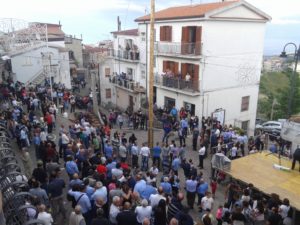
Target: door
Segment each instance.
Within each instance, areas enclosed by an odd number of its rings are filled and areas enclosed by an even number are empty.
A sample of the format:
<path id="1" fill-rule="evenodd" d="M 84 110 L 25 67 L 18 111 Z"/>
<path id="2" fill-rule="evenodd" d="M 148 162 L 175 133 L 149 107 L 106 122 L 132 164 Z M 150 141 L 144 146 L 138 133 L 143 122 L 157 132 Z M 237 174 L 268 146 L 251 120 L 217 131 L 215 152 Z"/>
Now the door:
<path id="1" fill-rule="evenodd" d="M 170 112 L 172 108 L 176 105 L 176 103 L 175 99 L 167 97 L 165 97 L 165 107 L 166 107 L 168 112 Z"/>
<path id="2" fill-rule="evenodd" d="M 196 36 L 195 51 L 195 55 L 200 55 L 201 51 L 202 31 L 202 26 L 198 26 L 196 29 Z"/>
<path id="3" fill-rule="evenodd" d="M 182 33 L 181 48 L 181 54 L 185 55 L 186 54 L 188 53 L 188 48 L 189 32 L 189 28 L 187 27 L 182 27 Z"/>
<path id="4" fill-rule="evenodd" d="M 129 95 L 129 108 L 130 112 L 133 112 L 134 104 L 133 100 L 133 96 Z"/>

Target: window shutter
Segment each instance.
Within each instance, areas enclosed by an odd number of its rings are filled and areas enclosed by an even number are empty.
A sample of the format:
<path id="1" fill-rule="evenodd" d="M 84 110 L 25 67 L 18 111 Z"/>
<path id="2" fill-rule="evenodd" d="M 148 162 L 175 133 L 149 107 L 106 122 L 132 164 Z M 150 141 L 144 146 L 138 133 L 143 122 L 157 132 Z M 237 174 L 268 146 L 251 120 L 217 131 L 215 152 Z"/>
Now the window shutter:
<path id="1" fill-rule="evenodd" d="M 181 49 L 181 53 L 183 54 L 187 54 L 188 50 L 188 44 L 187 46 L 188 38 L 188 27 L 182 27 L 182 34 Z"/>
<path id="2" fill-rule="evenodd" d="M 196 55 L 200 55 L 201 51 L 201 47 L 202 35 L 202 26 L 198 26 L 196 29 L 196 46 L 195 53 Z"/>
<path id="3" fill-rule="evenodd" d="M 192 79 L 192 80 L 197 81 L 199 80 L 199 65 L 194 65 L 194 70 L 192 75 L 191 73 Z"/>
<path id="4" fill-rule="evenodd" d="M 175 62 L 174 65 L 174 73 L 176 77 L 178 74 L 179 63 L 177 62 Z"/>
<path id="5" fill-rule="evenodd" d="M 184 78 L 187 73 L 187 64 L 185 63 L 181 63 L 181 68 L 182 78 L 183 76 Z"/>
<path id="6" fill-rule="evenodd" d="M 163 61 L 163 72 L 166 72 L 168 65 L 168 61 Z"/>
<path id="7" fill-rule="evenodd" d="M 164 28 L 166 27 L 162 26 L 160 28 L 160 41 L 165 41 L 165 29 Z"/>
<path id="8" fill-rule="evenodd" d="M 168 35 L 167 37 L 167 41 L 172 42 L 172 26 L 168 26 L 167 29 L 168 27 L 167 31 Z"/>

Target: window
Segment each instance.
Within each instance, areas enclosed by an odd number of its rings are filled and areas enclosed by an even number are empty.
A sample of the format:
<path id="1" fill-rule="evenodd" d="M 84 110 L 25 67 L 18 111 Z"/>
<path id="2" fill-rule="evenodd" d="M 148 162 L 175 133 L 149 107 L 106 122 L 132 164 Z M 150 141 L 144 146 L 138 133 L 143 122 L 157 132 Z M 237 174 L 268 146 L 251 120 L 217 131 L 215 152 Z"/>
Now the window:
<path id="1" fill-rule="evenodd" d="M 241 129 L 245 131 L 247 134 L 249 124 L 249 120 L 245 121 L 242 121 L 241 125 Z"/>
<path id="2" fill-rule="evenodd" d="M 105 68 L 105 77 L 110 77 L 111 73 L 110 72 L 110 68 Z"/>
<path id="3" fill-rule="evenodd" d="M 172 40 L 172 26 L 161 26 L 160 29 L 160 41 L 166 41 L 171 42 Z"/>
<path id="4" fill-rule="evenodd" d="M 244 96 L 243 98 L 242 96 L 241 111 L 241 112 L 246 111 L 248 111 L 249 108 L 250 96 Z"/>
<path id="5" fill-rule="evenodd" d="M 25 56 L 23 64 L 23 66 L 31 66 L 32 64 L 31 57 L 29 56 Z"/>
<path id="6" fill-rule="evenodd" d="M 111 89 L 109 88 L 110 89 L 105 89 L 106 91 L 106 98 L 109 99 L 111 98 Z"/>

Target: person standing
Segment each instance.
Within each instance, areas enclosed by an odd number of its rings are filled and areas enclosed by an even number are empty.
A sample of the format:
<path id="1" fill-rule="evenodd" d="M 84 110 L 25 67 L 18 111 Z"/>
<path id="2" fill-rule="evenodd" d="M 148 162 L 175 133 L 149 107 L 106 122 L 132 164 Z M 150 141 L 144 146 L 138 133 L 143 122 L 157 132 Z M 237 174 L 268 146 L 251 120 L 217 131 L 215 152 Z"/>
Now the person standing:
<path id="1" fill-rule="evenodd" d="M 142 168 L 141 168 L 143 171 L 147 171 L 148 169 L 148 162 L 150 154 L 150 150 L 148 146 L 147 147 L 145 143 L 144 142 L 140 151 L 140 153 L 142 157 Z"/>
<path id="2" fill-rule="evenodd" d="M 197 127 L 196 126 L 193 130 L 193 141 L 192 139 L 193 147 L 193 151 L 196 151 L 197 149 L 197 143 L 200 132 L 199 133 L 199 128 Z"/>
<path id="3" fill-rule="evenodd" d="M 193 209 L 193 208 L 195 201 L 197 186 L 198 182 L 196 180 L 194 176 L 192 176 L 188 179 L 187 179 L 186 183 L 187 199 L 187 203 L 190 208 Z"/>
<path id="4" fill-rule="evenodd" d="M 161 147 L 159 146 L 159 142 L 157 142 L 155 147 L 153 149 L 153 164 L 157 165 L 157 168 L 160 169 L 160 160 L 161 162 L 160 158 L 161 152 Z"/>
<path id="5" fill-rule="evenodd" d="M 81 211 L 82 211 L 81 207 L 80 205 L 76 205 L 74 210 L 70 215 L 69 221 L 69 225 L 86 225 L 86 223 Z"/>
<path id="6" fill-rule="evenodd" d="M 129 202 L 125 202 L 124 206 L 124 210 L 118 213 L 116 217 L 116 222 L 117 220 L 118 225 L 137 225 L 137 222 L 135 213 L 132 211 L 131 210 L 131 204 Z"/>
<path id="7" fill-rule="evenodd" d="M 117 118 L 117 119 L 119 125 L 119 127 L 121 130 L 124 122 L 124 119 L 122 115 L 123 114 L 119 114 Z"/>
<path id="8" fill-rule="evenodd" d="M 206 151 L 205 146 L 201 144 L 199 151 L 198 150 L 199 156 L 199 166 L 197 166 L 201 169 L 203 169 L 203 162 L 205 157 L 205 153 Z"/>
<path id="9" fill-rule="evenodd" d="M 52 173 L 50 179 L 51 180 L 48 185 L 48 192 L 50 203 L 50 204 L 52 211 L 52 215 L 55 223 L 56 222 L 57 222 L 58 217 L 60 213 L 61 213 L 64 219 L 66 219 L 66 212 L 64 204 L 63 191 L 66 185 L 63 179 L 59 177 L 59 173 Z"/>
<path id="10" fill-rule="evenodd" d="M 39 211 L 37 219 L 43 221 L 44 223 L 44 225 L 52 225 L 53 221 L 53 219 L 51 215 L 51 214 L 46 212 L 46 206 L 43 204 L 41 204 L 38 208 Z M 84 224 L 79 224 L 82 225 Z"/>
<path id="11" fill-rule="evenodd" d="M 22 148 L 22 152 L 21 156 L 20 156 L 24 166 L 24 171 L 27 178 L 30 178 L 32 174 L 32 161 L 29 153 L 27 149 L 28 148 Z"/>
<path id="12" fill-rule="evenodd" d="M 145 199 L 143 199 L 141 203 L 141 206 L 137 206 L 135 210 L 137 222 L 141 225 L 145 218 L 151 219 L 152 209 L 152 207 L 150 206 L 148 206 L 148 201 Z"/>
<path id="13" fill-rule="evenodd" d="M 131 147 L 132 163 L 132 168 L 136 168 L 140 167 L 138 165 L 138 159 L 139 151 L 138 147 L 136 143 L 136 141 L 134 141 Z"/>

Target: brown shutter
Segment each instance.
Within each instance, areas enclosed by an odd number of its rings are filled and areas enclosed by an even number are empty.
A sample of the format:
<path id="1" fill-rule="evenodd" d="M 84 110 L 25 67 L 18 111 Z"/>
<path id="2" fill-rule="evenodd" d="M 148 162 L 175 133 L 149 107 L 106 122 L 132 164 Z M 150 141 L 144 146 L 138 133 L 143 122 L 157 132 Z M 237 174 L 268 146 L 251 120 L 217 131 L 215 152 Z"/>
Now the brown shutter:
<path id="1" fill-rule="evenodd" d="M 187 73 L 187 64 L 185 63 L 181 63 L 181 69 L 182 77 L 184 78 Z"/>
<path id="2" fill-rule="evenodd" d="M 168 65 L 168 61 L 163 61 L 163 72 L 167 72 L 166 71 L 168 67 L 167 63 Z"/>
<path id="3" fill-rule="evenodd" d="M 178 74 L 179 63 L 177 62 L 175 62 L 174 65 L 174 73 L 176 77 Z"/>
<path id="4" fill-rule="evenodd" d="M 201 47 L 202 35 L 202 26 L 198 26 L 196 29 L 196 44 L 195 53 L 196 55 L 200 55 L 201 51 Z"/>
<path id="5" fill-rule="evenodd" d="M 168 32 L 167 30 L 168 35 L 167 38 L 168 36 L 167 41 L 172 42 L 172 26 L 168 26 Z"/>
<path id="6" fill-rule="evenodd" d="M 194 71 L 192 76 L 193 86 L 193 90 L 195 91 L 199 91 L 199 65 L 194 65 Z"/>
<path id="7" fill-rule="evenodd" d="M 164 41 L 165 39 L 165 34 L 164 30 L 165 32 L 164 26 L 161 26 L 160 29 L 160 41 Z"/>
<path id="8" fill-rule="evenodd" d="M 182 27 L 182 34 L 181 49 L 181 53 L 183 54 L 187 54 L 188 50 L 187 41 L 188 43 L 188 31 L 189 31 L 188 27 Z"/>

